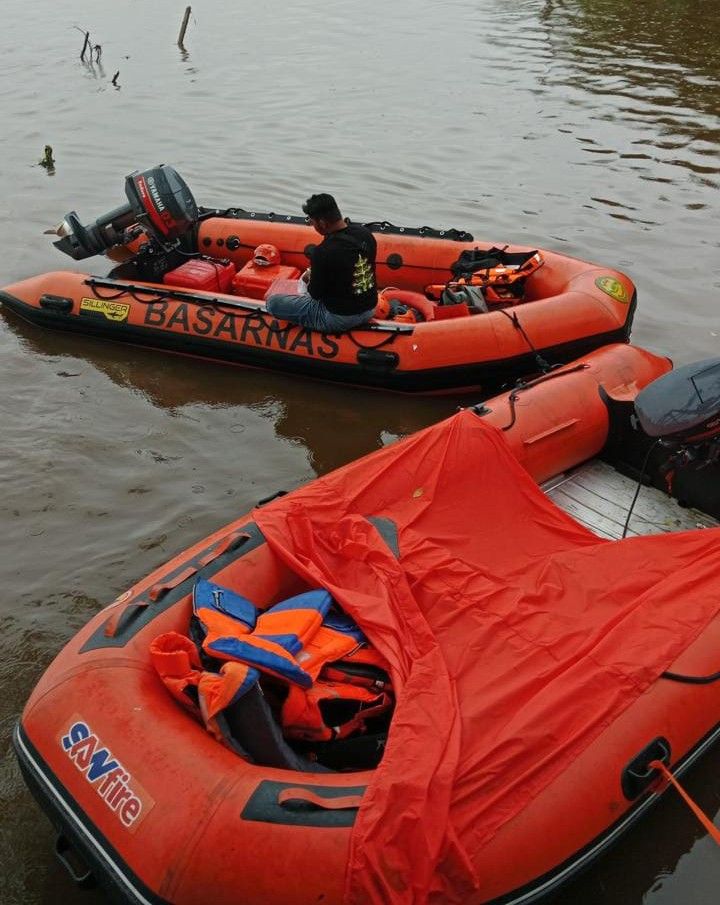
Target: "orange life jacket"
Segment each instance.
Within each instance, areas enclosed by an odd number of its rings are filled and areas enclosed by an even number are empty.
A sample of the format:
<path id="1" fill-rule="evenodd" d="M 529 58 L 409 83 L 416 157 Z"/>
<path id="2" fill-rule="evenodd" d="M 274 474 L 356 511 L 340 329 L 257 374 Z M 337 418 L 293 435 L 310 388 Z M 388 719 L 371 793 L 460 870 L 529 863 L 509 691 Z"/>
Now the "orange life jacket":
<path id="1" fill-rule="evenodd" d="M 530 253 L 506 253 L 504 249 L 492 249 L 487 252 L 465 252 L 468 256 L 468 262 L 463 266 L 459 260 L 453 267 L 454 279 L 445 285 L 435 284 L 426 287 L 426 293 L 432 298 L 440 299 L 444 290 L 448 288 L 455 290 L 464 285 L 481 287 L 485 301 L 489 303 L 514 303 L 522 300 L 525 283 L 528 277 L 541 267 L 544 262 L 538 250 Z M 488 262 L 488 267 L 472 263 L 473 254 L 481 260 L 486 255 Z"/>
<path id="2" fill-rule="evenodd" d="M 191 712 L 201 718 L 209 732 L 220 742 L 229 743 L 224 726 L 219 725 L 218 717 L 226 707 L 252 687 L 257 680 L 257 672 L 239 663 L 228 662 L 223 665 L 218 673 L 203 670 L 197 648 L 188 637 L 173 631 L 161 635 L 154 639 L 150 646 L 151 661 L 163 682 L 175 699 Z"/>
<path id="3" fill-rule="evenodd" d="M 387 662 L 375 648 L 365 644 L 341 659 L 327 659 L 312 687 L 305 691 L 290 687 L 282 709 L 283 733 L 289 738 L 310 741 L 327 741 L 346 738 L 351 734 L 365 731 L 367 721 L 389 711 L 394 703 Z"/>
<path id="4" fill-rule="evenodd" d="M 392 704 L 386 663 L 348 616 L 332 608 L 332 597 L 324 590 L 309 591 L 261 611 L 241 595 L 201 578 L 196 584 L 193 596 L 194 620 L 202 635 L 201 650 L 206 657 L 225 661 L 217 672 L 204 667 L 200 651 L 192 639 L 173 631 L 155 638 L 150 649 L 152 663 L 173 696 L 189 709 L 198 714 L 213 735 L 233 748 L 232 740 L 227 738 L 226 722 L 217 718 L 259 681 L 262 673 L 287 683 L 287 695 L 280 714 L 284 732 L 289 738 L 324 741 L 363 731 L 367 719 L 388 711 Z M 337 702 L 344 702 L 338 717 Z"/>

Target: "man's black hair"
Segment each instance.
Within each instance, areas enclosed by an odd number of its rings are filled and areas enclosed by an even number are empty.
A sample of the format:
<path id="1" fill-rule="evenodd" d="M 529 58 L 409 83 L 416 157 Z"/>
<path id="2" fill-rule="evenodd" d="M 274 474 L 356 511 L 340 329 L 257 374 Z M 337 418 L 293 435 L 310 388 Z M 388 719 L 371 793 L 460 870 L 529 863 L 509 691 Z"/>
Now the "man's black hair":
<path id="1" fill-rule="evenodd" d="M 333 196 L 327 193 L 320 193 L 310 196 L 302 207 L 303 212 L 309 217 L 313 219 L 322 219 L 333 222 L 340 219 L 342 215 Z"/>

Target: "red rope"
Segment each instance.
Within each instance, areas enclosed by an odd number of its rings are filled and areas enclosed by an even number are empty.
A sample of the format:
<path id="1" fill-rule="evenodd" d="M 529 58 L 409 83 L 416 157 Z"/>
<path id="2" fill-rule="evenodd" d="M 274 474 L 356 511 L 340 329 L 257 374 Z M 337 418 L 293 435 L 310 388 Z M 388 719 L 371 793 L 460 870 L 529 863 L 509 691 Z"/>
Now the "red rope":
<path id="1" fill-rule="evenodd" d="M 691 798 L 665 764 L 658 760 L 654 760 L 649 765 L 650 767 L 659 770 L 665 779 L 672 784 L 703 826 L 718 845 L 720 845 L 720 830 Z"/>

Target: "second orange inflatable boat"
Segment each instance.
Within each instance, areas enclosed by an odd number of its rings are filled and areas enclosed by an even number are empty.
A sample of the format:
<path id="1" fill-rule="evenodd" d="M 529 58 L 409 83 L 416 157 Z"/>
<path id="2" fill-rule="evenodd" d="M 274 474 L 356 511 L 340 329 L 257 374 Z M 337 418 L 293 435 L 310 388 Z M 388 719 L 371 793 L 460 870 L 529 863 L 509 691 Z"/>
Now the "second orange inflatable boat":
<path id="1" fill-rule="evenodd" d="M 39 681 L 16 728 L 15 746 L 26 781 L 59 829 L 58 852 L 79 881 L 94 876 L 126 904 L 292 905 L 419 905 L 423 903 L 529 905 L 555 890 L 605 850 L 650 809 L 662 791 L 656 761 L 682 774 L 720 734 L 720 684 L 716 676 L 720 634 L 720 531 L 667 531 L 709 517 L 674 505 L 668 522 L 642 523 L 648 505 L 639 501 L 626 540 L 607 540 L 552 504 L 535 482 L 568 473 L 598 453 L 632 479 L 622 514 L 630 510 L 633 482 L 655 483 L 717 516 L 720 360 L 672 373 L 669 361 L 624 344 L 600 350 L 542 380 L 455 416 L 257 508 L 172 559 L 114 601 L 72 639 Z M 325 651 L 325 673 L 311 669 Z"/>

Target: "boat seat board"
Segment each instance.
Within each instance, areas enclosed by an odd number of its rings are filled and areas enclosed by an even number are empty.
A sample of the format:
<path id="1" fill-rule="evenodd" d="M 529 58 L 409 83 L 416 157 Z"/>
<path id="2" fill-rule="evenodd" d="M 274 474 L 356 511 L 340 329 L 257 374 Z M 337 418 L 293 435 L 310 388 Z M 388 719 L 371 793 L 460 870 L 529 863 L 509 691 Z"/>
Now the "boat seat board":
<path id="1" fill-rule="evenodd" d="M 592 532 L 603 538 L 619 539 L 622 535 L 628 511 L 637 487 L 637 481 L 620 473 L 613 466 L 597 459 L 543 483 L 542 487 L 553 502 Z M 718 521 L 696 509 L 681 507 L 677 501 L 656 488 L 643 485 L 635 503 L 627 532 L 628 536 L 654 534 L 719 526 Z"/>

